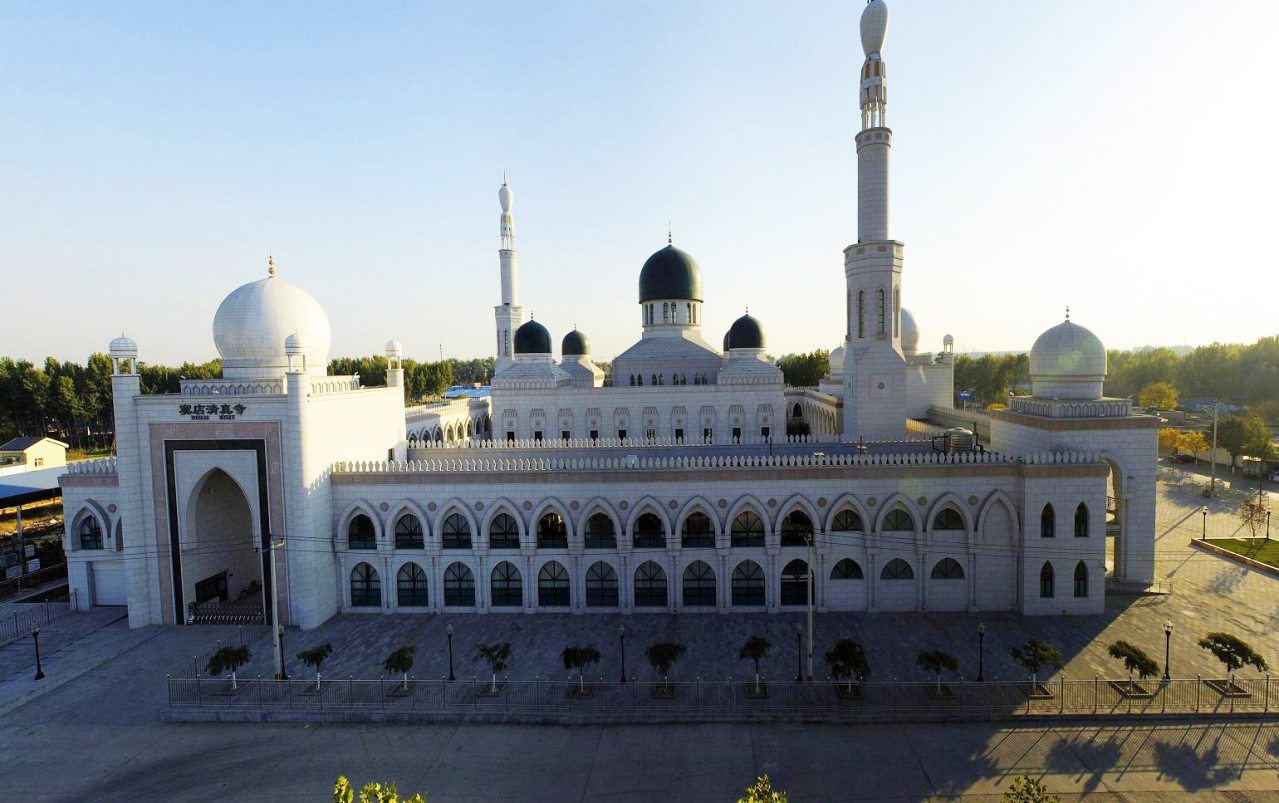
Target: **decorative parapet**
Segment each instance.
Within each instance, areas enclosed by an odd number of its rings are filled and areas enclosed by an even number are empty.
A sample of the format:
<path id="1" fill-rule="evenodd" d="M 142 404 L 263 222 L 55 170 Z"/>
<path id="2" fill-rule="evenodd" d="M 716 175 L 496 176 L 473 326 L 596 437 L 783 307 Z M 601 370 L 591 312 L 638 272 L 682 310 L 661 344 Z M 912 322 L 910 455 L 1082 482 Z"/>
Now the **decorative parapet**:
<path id="1" fill-rule="evenodd" d="M 108 457 L 67 463 L 67 474 L 78 475 L 113 475 L 117 473 L 117 459 L 113 457 Z"/>
<path id="2" fill-rule="evenodd" d="M 851 446 L 881 447 L 887 445 L 931 444 L 930 437 L 913 437 L 879 440 L 844 441 L 840 434 L 815 434 L 803 436 L 788 436 L 784 438 L 765 438 L 757 436 L 743 436 L 728 443 L 723 442 L 705 443 L 696 440 L 678 439 L 672 436 L 656 437 L 652 439 L 638 438 L 558 439 L 476 440 L 457 442 L 410 441 L 410 448 L 432 451 L 465 451 L 544 450 L 622 448 L 634 449 L 679 447 L 683 448 L 718 447 L 741 445 L 749 446 L 786 445 L 808 445 L 835 444 Z"/>
<path id="3" fill-rule="evenodd" d="M 1093 400 L 1061 400 L 1013 396 L 1010 407 L 1013 412 L 1049 418 L 1118 418 L 1132 416 L 1132 399 L 1121 399 L 1105 398 Z"/>
<path id="4" fill-rule="evenodd" d="M 360 378 L 357 374 L 352 376 L 330 376 L 319 379 L 312 379 L 310 386 L 311 395 L 320 395 L 361 390 Z"/>
<path id="5" fill-rule="evenodd" d="M 286 393 L 283 378 L 263 380 L 241 381 L 217 379 L 213 380 L 180 380 L 180 395 L 196 397 L 223 396 L 249 396 L 282 395 Z"/>

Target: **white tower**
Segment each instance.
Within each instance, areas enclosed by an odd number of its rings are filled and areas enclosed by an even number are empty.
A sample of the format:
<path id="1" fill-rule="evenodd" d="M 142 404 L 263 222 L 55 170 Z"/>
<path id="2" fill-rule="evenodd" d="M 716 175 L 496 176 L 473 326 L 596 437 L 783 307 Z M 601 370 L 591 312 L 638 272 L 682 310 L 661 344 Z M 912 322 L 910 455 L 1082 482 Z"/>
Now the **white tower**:
<path id="1" fill-rule="evenodd" d="M 513 363 L 513 334 L 525 322 L 524 311 L 518 304 L 517 256 L 512 212 L 512 194 L 504 175 L 498 195 L 502 211 L 500 219 L 500 238 L 501 304 L 495 307 L 496 333 L 496 349 L 495 374 Z"/>
<path id="2" fill-rule="evenodd" d="M 856 137 L 858 164 L 858 241 L 844 250 L 848 317 L 847 343 L 844 367 L 845 402 L 843 425 L 845 438 L 899 436 L 905 433 L 905 361 L 901 348 L 900 323 L 902 244 L 889 237 L 889 153 L 892 131 L 886 127 L 885 68 L 881 53 L 889 18 L 885 0 L 870 0 L 861 16 L 860 33 L 866 57 L 860 73 L 861 130 Z"/>

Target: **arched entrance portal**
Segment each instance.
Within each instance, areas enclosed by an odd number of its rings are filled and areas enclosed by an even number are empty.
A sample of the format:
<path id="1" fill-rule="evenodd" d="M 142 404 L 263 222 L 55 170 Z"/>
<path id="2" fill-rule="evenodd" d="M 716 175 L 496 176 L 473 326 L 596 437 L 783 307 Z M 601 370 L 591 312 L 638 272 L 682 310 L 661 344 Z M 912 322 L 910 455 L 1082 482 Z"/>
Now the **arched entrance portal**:
<path id="1" fill-rule="evenodd" d="M 223 469 L 213 469 L 196 484 L 187 507 L 187 519 L 181 543 L 181 574 L 188 622 L 231 623 L 263 620 L 263 562 L 255 547 L 260 537 L 249 502 L 240 486 Z"/>
<path id="2" fill-rule="evenodd" d="M 1124 525 L 1126 510 L 1124 491 L 1124 479 L 1121 467 L 1109 458 L 1103 458 L 1109 469 L 1107 481 L 1107 497 L 1105 521 L 1106 561 L 1109 576 L 1123 578 L 1127 576 L 1125 569 L 1124 532 Z"/>

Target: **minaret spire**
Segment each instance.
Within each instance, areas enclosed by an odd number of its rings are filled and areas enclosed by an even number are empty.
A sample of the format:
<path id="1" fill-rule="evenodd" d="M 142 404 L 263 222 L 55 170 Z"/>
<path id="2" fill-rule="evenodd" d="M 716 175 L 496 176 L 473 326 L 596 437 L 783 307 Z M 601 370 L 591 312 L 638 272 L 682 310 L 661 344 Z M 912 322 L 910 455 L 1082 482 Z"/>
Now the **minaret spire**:
<path id="1" fill-rule="evenodd" d="M 499 252 L 501 303 L 495 307 L 497 346 L 495 373 L 512 363 L 512 345 L 514 332 L 524 323 L 524 311 L 518 304 L 518 261 L 515 246 L 515 233 L 512 213 L 513 194 L 508 184 L 506 171 L 503 167 L 502 183 L 498 193 L 501 210 L 499 231 L 500 235 L 500 248 Z"/>

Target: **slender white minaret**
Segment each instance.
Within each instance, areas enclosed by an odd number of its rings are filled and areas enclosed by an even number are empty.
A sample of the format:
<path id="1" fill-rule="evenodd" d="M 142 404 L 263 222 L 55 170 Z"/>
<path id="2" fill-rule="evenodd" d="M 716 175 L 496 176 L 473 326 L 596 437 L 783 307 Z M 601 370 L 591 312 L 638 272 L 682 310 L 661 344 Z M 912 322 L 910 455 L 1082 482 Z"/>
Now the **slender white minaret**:
<path id="1" fill-rule="evenodd" d="M 870 0 L 861 15 L 860 30 L 865 57 L 860 73 L 861 129 L 856 137 L 858 164 L 858 241 L 844 250 L 847 294 L 848 325 L 844 375 L 845 397 L 844 433 L 847 438 L 897 436 L 905 433 L 904 404 L 906 379 L 900 329 L 902 244 L 889 237 L 889 154 L 892 131 L 886 127 L 886 71 L 881 52 L 887 30 L 888 10 L 884 0 Z"/>
<path id="2" fill-rule="evenodd" d="M 525 321 L 523 309 L 518 305 L 518 268 L 513 219 L 511 211 L 513 197 L 504 173 L 503 182 L 498 194 L 501 207 L 500 228 L 500 238 L 501 304 L 495 307 L 496 333 L 496 349 L 495 374 L 513 363 L 513 347 L 512 340 L 514 333 Z"/>

